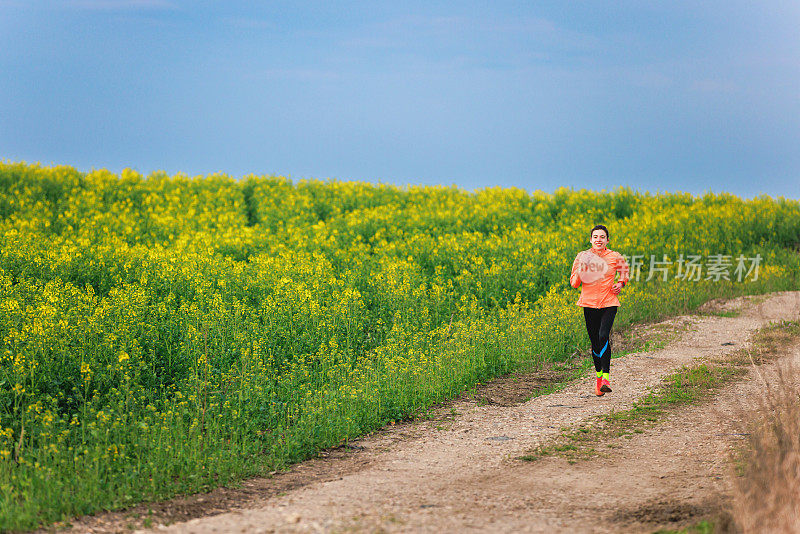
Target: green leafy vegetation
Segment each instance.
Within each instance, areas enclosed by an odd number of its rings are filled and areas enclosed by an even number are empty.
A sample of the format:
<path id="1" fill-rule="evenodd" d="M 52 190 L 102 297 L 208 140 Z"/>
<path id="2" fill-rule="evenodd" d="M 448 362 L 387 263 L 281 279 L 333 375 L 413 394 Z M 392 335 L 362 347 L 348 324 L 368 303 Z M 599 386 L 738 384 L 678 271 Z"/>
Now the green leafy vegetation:
<path id="1" fill-rule="evenodd" d="M 730 195 L 649 195 L 622 189 L 612 192 L 558 190 L 553 194 L 494 188 L 469 193 L 453 187 L 397 187 L 344 182 L 292 181 L 283 178 L 250 176 L 238 182 L 221 174 L 202 177 L 77 172 L 73 168 L 0 163 L 0 529 L 25 529 L 70 517 L 206 489 L 283 467 L 459 393 L 475 384 L 516 369 L 565 360 L 587 343 L 576 293 L 566 282 L 576 252 L 587 247 L 588 231 L 598 221 L 611 226 L 611 248 L 631 256 L 672 259 L 668 280 L 633 281 L 624 291 L 617 327 L 692 309 L 709 299 L 798 287 L 799 202 L 764 197 L 746 201 Z M 701 277 L 697 282 L 676 278 L 679 255 L 726 256 L 732 262 L 729 280 Z M 736 279 L 736 258 L 762 258 L 759 273 Z"/>

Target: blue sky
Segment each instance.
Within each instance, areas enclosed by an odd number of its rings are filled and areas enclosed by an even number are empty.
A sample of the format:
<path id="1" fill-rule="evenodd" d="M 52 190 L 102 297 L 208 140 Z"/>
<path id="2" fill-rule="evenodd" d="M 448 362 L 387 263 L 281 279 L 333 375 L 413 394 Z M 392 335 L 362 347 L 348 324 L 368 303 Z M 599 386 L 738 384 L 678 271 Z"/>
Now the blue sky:
<path id="1" fill-rule="evenodd" d="M 467 189 L 499 185 L 551 191 L 560 186 L 601 190 L 626 185 L 642 191 L 730 192 L 747 197 L 763 193 L 800 199 L 800 5 L 795 1 L 728 1 L 388 2 L 188 2 L 168 0 L 0 0 L 0 159 L 72 165 L 82 170 L 133 168 L 146 174 L 156 170 L 194 175 L 221 171 L 238 178 L 249 173 L 404 184 L 454 184 Z"/>

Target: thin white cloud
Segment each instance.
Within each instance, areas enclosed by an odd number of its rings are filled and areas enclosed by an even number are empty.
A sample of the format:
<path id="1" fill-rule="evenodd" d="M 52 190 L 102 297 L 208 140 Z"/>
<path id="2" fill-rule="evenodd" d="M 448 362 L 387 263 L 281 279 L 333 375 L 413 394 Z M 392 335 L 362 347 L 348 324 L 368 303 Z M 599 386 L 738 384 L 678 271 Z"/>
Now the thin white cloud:
<path id="1" fill-rule="evenodd" d="M 177 9 L 177 5 L 172 2 L 165 0 L 75 0 L 63 4 L 67 7 L 79 9 L 105 11 L 151 9 L 167 10 Z"/>
<path id="2" fill-rule="evenodd" d="M 629 76 L 631 84 L 638 87 L 652 89 L 665 89 L 673 86 L 675 82 L 674 77 L 659 71 L 638 68 L 631 71 Z"/>
<path id="3" fill-rule="evenodd" d="M 244 73 L 245 78 L 252 80 L 264 79 L 279 80 L 287 80 L 315 82 L 334 80 L 340 79 L 341 75 L 337 71 L 323 69 L 305 68 L 297 67 L 299 68 L 271 69 L 265 69 Z"/>
<path id="4" fill-rule="evenodd" d="M 228 17 L 223 20 L 228 24 L 237 28 L 260 30 L 277 30 L 278 28 L 277 24 L 269 20 L 240 17 Z"/>
<path id="5" fill-rule="evenodd" d="M 367 54 L 371 51 L 380 53 L 393 52 L 407 61 L 444 65 L 507 70 L 511 68 L 526 68 L 536 64 L 551 61 L 553 57 L 567 54 L 575 61 L 580 61 L 608 45 L 594 35 L 565 28 L 546 18 L 532 17 L 486 20 L 462 16 L 444 17 L 409 16 L 387 20 L 364 27 L 354 35 L 342 35 L 337 44 L 351 55 Z"/>
<path id="6" fill-rule="evenodd" d="M 694 81 L 691 86 L 691 90 L 703 93 L 731 93 L 737 90 L 737 85 L 729 80 L 707 79 L 703 79 Z"/>

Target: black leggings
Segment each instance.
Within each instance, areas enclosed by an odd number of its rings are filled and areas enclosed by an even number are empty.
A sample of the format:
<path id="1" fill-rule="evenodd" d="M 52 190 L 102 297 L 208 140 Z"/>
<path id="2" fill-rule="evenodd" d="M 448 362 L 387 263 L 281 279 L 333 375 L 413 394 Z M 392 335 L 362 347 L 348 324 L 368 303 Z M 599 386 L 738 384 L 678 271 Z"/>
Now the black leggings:
<path id="1" fill-rule="evenodd" d="M 593 308 L 583 307 L 588 334 L 591 341 L 595 368 L 597 372 L 609 373 L 611 356 L 610 335 L 614 320 L 617 310 L 617 306 L 602 308 Z"/>

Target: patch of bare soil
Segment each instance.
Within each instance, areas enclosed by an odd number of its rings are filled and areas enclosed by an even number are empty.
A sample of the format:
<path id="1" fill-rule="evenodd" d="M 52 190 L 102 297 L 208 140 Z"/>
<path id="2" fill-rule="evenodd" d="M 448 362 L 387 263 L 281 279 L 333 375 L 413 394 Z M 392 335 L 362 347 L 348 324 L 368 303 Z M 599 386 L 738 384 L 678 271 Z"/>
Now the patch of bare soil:
<path id="1" fill-rule="evenodd" d="M 765 295 L 739 297 L 731 299 L 713 299 L 705 303 L 698 308 L 697 312 L 703 314 L 715 314 L 738 313 L 742 311 L 743 305 L 753 306 L 762 302 L 768 297 Z"/>
<path id="2" fill-rule="evenodd" d="M 764 299 L 738 299 L 739 314 L 692 315 L 649 326 L 650 332 L 676 332 L 678 337 L 664 347 L 634 353 L 612 360 L 613 392 L 600 398 L 593 395 L 589 373 L 557 392 L 530 398 L 539 390 L 552 386 L 564 370 L 514 374 L 479 387 L 458 399 L 432 410 L 428 417 L 392 425 L 341 448 L 325 452 L 272 477 L 248 481 L 237 489 L 220 489 L 208 494 L 152 504 L 122 513 L 81 519 L 74 532 L 117 532 L 148 524 L 175 532 L 565 532 L 648 532 L 711 517 L 725 518 L 730 493 L 729 450 L 742 440 L 734 420 L 742 413 L 733 409 L 745 383 L 757 388 L 751 378 L 724 390 L 703 405 L 677 409 L 665 422 L 642 433 L 609 440 L 594 459 L 571 464 L 562 458 L 549 458 L 531 463 L 516 458 L 570 429 L 613 411 L 627 410 L 666 375 L 698 360 L 715 359 L 748 346 L 752 333 L 772 321 L 800 319 L 800 292 L 774 294 Z M 614 351 L 643 342 L 628 333 L 629 339 L 614 339 Z"/>
<path id="3" fill-rule="evenodd" d="M 681 525 L 690 524 L 701 518 L 714 518 L 716 528 L 720 531 L 725 531 L 733 529 L 732 518 L 728 511 L 730 504 L 727 499 L 711 497 L 697 504 L 687 503 L 676 500 L 664 499 L 654 499 L 631 508 L 622 508 L 611 514 L 611 520 L 615 523 L 629 526 L 636 524 L 641 525 L 643 529 L 647 529 L 647 524 L 656 527 L 663 525 Z"/>
<path id="4" fill-rule="evenodd" d="M 546 390 L 555 386 L 563 379 L 564 371 L 574 369 L 578 363 L 574 361 L 570 361 L 560 365 L 553 365 L 548 368 L 530 372 L 515 372 L 483 384 L 477 385 L 474 389 L 457 399 L 456 403 L 463 403 L 472 400 L 478 405 L 515 406 L 524 402 Z M 444 403 L 448 405 L 454 403 Z"/>

